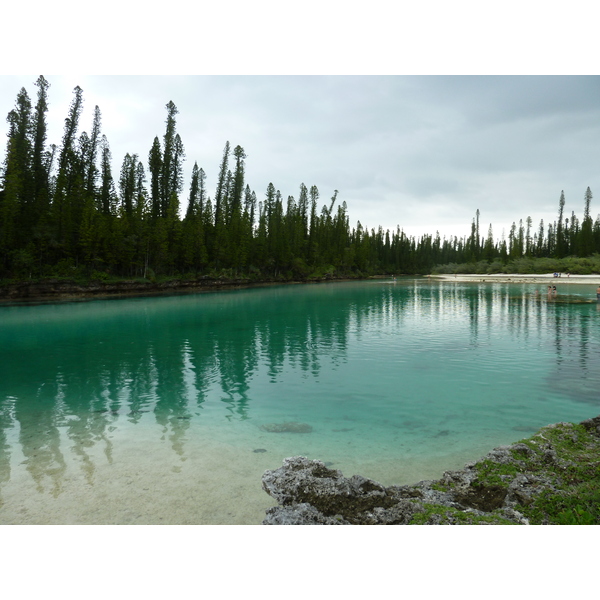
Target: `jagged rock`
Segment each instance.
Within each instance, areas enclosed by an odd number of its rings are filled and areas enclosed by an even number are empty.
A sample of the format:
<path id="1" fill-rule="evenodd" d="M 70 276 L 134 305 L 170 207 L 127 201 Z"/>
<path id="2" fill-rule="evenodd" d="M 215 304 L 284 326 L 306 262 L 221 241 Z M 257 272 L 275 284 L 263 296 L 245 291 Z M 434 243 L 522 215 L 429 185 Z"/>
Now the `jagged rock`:
<path id="1" fill-rule="evenodd" d="M 600 416 L 585 420 L 580 423 L 586 430 L 595 435 L 600 436 Z"/>
<path id="2" fill-rule="evenodd" d="M 511 445 L 496 447 L 479 461 L 467 463 L 462 470 L 445 472 L 438 481 L 422 481 L 413 485 L 386 487 L 379 483 L 358 475 L 347 478 L 338 470 L 329 469 L 323 462 L 300 456 L 285 458 L 281 468 L 263 473 L 262 488 L 281 505 L 269 509 L 263 524 L 467 524 L 471 523 L 486 524 L 505 523 L 530 524 L 526 514 L 536 515 L 530 509 L 541 496 L 546 504 L 550 496 L 558 498 L 557 511 L 564 511 L 563 499 L 572 492 L 570 485 L 578 485 L 584 475 L 595 485 L 599 474 L 600 436 L 600 417 L 582 422 L 579 427 L 569 423 L 559 423 L 545 427 L 529 439 Z M 537 522 L 550 523 L 548 515 L 540 517 L 538 512 Z M 587 476 L 580 471 L 582 460 L 588 465 Z M 580 511 L 573 516 L 588 514 Z"/>
<path id="3" fill-rule="evenodd" d="M 508 464 L 515 461 L 510 452 L 510 446 L 501 446 L 494 449 L 487 454 L 486 457 L 488 459 L 499 464 Z"/>
<path id="4" fill-rule="evenodd" d="M 530 447 L 523 443 L 515 443 L 517 444 L 513 444 L 511 448 L 513 452 L 515 452 L 526 457 L 531 457 L 534 453 L 534 452 Z"/>
<path id="5" fill-rule="evenodd" d="M 346 479 L 339 470 L 329 469 L 320 461 L 298 456 L 284 459 L 283 466 L 279 469 L 265 472 L 262 479 L 263 489 L 280 503 L 287 510 L 273 511 L 263 523 L 274 524 L 284 520 L 297 519 L 299 514 L 308 514 L 310 523 L 323 523 L 339 516 L 336 520 L 354 524 L 363 523 L 375 524 L 408 522 L 414 511 L 414 503 L 405 500 L 394 493 L 394 489 L 386 489 L 383 485 L 358 475 Z M 297 507 L 307 503 L 319 513 L 318 518 L 313 511 L 309 513 Z"/>
<path id="6" fill-rule="evenodd" d="M 504 517 L 507 521 L 511 521 L 518 524 L 526 525 L 530 524 L 529 520 L 521 513 L 511 508 L 504 508 L 498 512 L 499 515 Z"/>
<path id="7" fill-rule="evenodd" d="M 287 506 L 278 506 L 270 508 L 266 512 L 266 517 L 262 524 L 277 525 L 340 525 L 351 524 L 339 515 L 331 517 L 326 516 L 308 503 L 301 503 Z"/>
<path id="8" fill-rule="evenodd" d="M 425 513 L 427 504 L 470 512 L 475 516 L 502 507 L 508 491 L 500 486 L 488 486 L 476 485 L 474 473 L 467 470 L 463 472 L 455 471 L 446 472 L 440 482 L 453 483 L 454 489 L 451 493 L 432 488 L 434 481 L 424 481 L 412 486 L 386 486 L 358 475 L 347 478 L 338 470 L 329 469 L 320 461 L 298 456 L 284 459 L 282 467 L 265 472 L 262 479 L 262 488 L 281 504 L 267 511 L 263 524 L 273 525 L 278 524 L 408 524 L 416 513 Z M 426 523 L 430 524 L 459 522 L 455 517 L 445 518 L 433 513 Z M 503 517 L 507 520 L 522 521 L 522 515 L 507 506 Z"/>

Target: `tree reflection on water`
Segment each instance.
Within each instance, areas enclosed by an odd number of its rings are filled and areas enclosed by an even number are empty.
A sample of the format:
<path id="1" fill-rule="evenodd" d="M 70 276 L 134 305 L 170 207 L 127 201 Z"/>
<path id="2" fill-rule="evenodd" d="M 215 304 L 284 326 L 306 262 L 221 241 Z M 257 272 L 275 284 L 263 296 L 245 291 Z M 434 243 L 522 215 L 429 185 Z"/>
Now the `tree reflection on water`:
<path id="1" fill-rule="evenodd" d="M 533 292 L 533 287 L 504 284 L 462 284 L 416 280 L 397 284 L 368 282 L 311 286 L 287 286 L 187 296 L 0 308 L 0 487 L 11 479 L 11 455 L 18 451 L 24 459 L 22 463 L 38 490 L 60 495 L 67 468 L 64 445 L 67 439 L 86 483 L 93 484 L 99 452 L 107 464 L 112 464 L 116 429 L 151 423 L 177 456 L 184 458 L 186 438 L 208 409 L 221 420 L 242 422 L 251 418 L 258 400 L 257 377 L 264 372 L 269 383 L 281 384 L 281 394 L 286 394 L 285 368 L 295 369 L 307 378 L 318 379 L 323 369 L 332 369 L 348 360 L 349 344 L 359 344 L 366 330 L 386 351 L 386 335 L 390 330 L 408 346 L 427 345 L 424 323 L 442 328 L 467 326 L 469 348 L 485 347 L 499 328 L 531 350 L 550 351 L 554 365 L 546 379 L 550 388 L 579 402 L 597 404 L 600 367 L 600 314 L 596 304 L 559 302 Z M 430 342 L 447 344 L 447 352 L 457 356 L 465 350 L 449 337 Z"/>

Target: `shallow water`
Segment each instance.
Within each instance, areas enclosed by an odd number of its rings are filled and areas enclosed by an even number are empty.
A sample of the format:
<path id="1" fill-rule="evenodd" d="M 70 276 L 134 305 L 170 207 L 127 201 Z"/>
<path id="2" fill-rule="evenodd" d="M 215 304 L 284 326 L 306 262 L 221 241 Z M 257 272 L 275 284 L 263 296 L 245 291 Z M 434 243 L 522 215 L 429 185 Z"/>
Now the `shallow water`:
<path id="1" fill-rule="evenodd" d="M 600 307 L 595 303 L 558 302 L 530 284 L 466 284 L 409 279 L 271 287 L 170 297 L 0 307 L 0 523 L 259 523 L 274 501 L 261 490 L 261 473 L 280 466 L 284 457 L 298 454 L 320 459 L 349 476 L 358 473 L 388 485 L 437 478 L 447 469 L 460 467 L 498 445 L 513 442 L 552 422 L 581 420 L 600 414 Z M 569 300 L 595 299 L 595 285 L 569 289 Z"/>

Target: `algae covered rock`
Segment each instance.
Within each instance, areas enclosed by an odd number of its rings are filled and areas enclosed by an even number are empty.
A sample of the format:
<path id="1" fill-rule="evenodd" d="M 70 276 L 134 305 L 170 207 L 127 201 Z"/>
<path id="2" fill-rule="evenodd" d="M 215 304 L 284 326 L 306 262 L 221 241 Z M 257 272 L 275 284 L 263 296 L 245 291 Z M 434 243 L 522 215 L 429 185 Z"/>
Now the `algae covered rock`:
<path id="1" fill-rule="evenodd" d="M 293 422 L 286 422 L 282 423 L 274 423 L 259 425 L 261 430 L 271 433 L 310 433 L 313 429 L 311 425 L 305 423 Z"/>
<path id="2" fill-rule="evenodd" d="M 268 509 L 264 524 L 600 524 L 600 416 L 578 424 L 560 423 L 546 426 L 530 438 L 493 449 L 479 461 L 468 463 L 462 470 L 445 472 L 438 481 L 422 481 L 413 485 L 388 487 L 359 475 L 346 478 L 339 470 L 329 469 L 323 462 L 300 456 L 286 458 L 279 469 L 264 472 L 261 487 L 281 505 Z"/>
<path id="3" fill-rule="evenodd" d="M 281 468 L 263 473 L 262 488 L 282 505 L 269 509 L 263 524 L 281 524 L 293 521 L 297 524 L 318 524 L 407 523 L 414 512 L 414 503 L 405 501 L 395 493 L 395 489 L 389 489 L 376 482 L 358 475 L 346 479 L 340 471 L 328 468 L 320 461 L 298 456 L 285 459 Z M 301 521 L 302 515 L 308 516 L 306 521 Z M 309 505 L 313 510 L 309 511 L 305 505 Z"/>

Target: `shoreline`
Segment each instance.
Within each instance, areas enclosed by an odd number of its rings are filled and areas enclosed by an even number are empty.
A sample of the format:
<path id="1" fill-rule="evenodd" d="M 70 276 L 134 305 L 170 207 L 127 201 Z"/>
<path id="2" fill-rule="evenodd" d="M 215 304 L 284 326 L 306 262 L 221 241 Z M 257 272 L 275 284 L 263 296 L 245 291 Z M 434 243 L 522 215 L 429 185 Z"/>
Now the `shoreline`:
<path id="1" fill-rule="evenodd" d="M 292 285 L 382 279 L 393 279 L 392 275 L 371 276 L 356 278 L 341 277 L 341 278 L 328 277 L 317 279 L 279 281 L 275 280 L 253 281 L 245 278 L 229 279 L 208 278 L 193 280 L 177 279 L 161 282 L 126 280 L 111 282 L 98 281 L 86 283 L 78 283 L 74 281 L 54 279 L 31 282 L 25 281 L 0 285 L 0 306 L 19 304 L 39 304 L 88 301 L 98 299 L 123 299 L 127 298 L 190 294 L 277 285 Z M 413 278 L 431 281 L 463 283 L 518 283 L 546 285 L 593 285 L 600 286 L 600 274 L 588 275 L 575 275 L 555 277 L 553 273 L 541 274 L 503 274 L 462 274 L 414 275 Z"/>
<path id="2" fill-rule="evenodd" d="M 326 463 L 301 456 L 287 457 L 279 469 L 265 471 L 262 480 L 263 490 L 279 503 L 267 510 L 263 525 L 581 525 L 597 525 L 600 520 L 596 499 L 598 482 L 597 461 L 600 451 L 600 416 L 577 423 L 561 422 L 544 426 L 530 437 L 508 445 L 497 446 L 476 461 L 466 463 L 462 469 L 445 471 L 440 479 L 421 481 L 415 484 L 385 486 L 379 482 L 356 474 L 347 479 L 340 470 L 327 468 Z"/>
<path id="3" fill-rule="evenodd" d="M 45 281 L 12 283 L 0 286 L 0 306 L 17 305 L 27 305 L 70 302 L 161 296 L 180 295 L 278 285 L 297 284 L 312 284 L 336 281 L 352 281 L 347 278 L 327 278 L 311 280 L 298 280 L 278 281 L 274 280 L 254 281 L 242 278 L 236 279 L 226 279 L 206 278 L 195 280 L 184 280 L 178 279 L 162 282 L 153 282 L 126 280 L 107 283 L 99 281 L 79 284 L 74 281 L 50 279 Z"/>
<path id="4" fill-rule="evenodd" d="M 446 282 L 473 283 L 524 283 L 554 285 L 600 285 L 600 274 L 586 275 L 569 275 L 563 274 L 559 277 L 555 277 L 553 273 L 543 274 L 452 274 L 430 275 L 428 279 Z"/>

